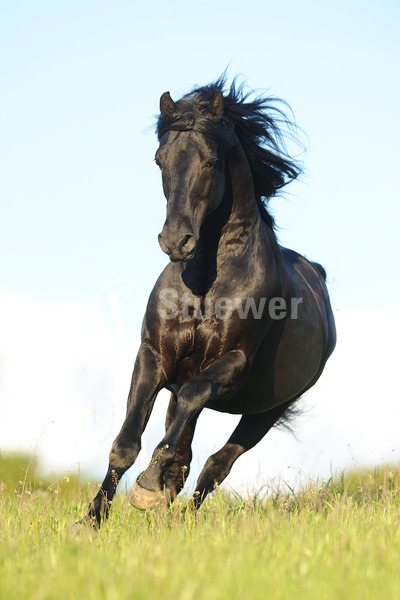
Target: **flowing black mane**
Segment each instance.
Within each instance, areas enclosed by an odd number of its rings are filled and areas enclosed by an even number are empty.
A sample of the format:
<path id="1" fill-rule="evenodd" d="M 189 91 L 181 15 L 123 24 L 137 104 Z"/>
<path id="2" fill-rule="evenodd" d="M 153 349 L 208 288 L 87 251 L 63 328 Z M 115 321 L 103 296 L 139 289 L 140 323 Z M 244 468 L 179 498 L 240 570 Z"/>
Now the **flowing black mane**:
<path id="1" fill-rule="evenodd" d="M 159 140 L 168 131 L 187 131 L 196 129 L 221 142 L 227 142 L 227 126 L 234 130 L 246 154 L 252 173 L 256 198 L 263 220 L 273 229 L 275 221 L 266 208 L 269 199 L 288 183 L 299 176 L 302 170 L 301 165 L 287 154 L 284 137 L 285 129 L 292 139 L 296 139 L 293 132 L 296 127 L 287 117 L 284 111 L 275 105 L 279 103 L 288 106 L 284 101 L 274 97 L 257 97 L 252 100 L 248 100 L 253 91 L 246 92 L 243 83 L 236 85 L 236 78 L 232 83 L 228 91 L 224 91 L 226 79 L 224 73 L 219 79 L 208 85 L 195 88 L 175 103 L 176 109 L 172 115 L 167 117 L 158 117 L 157 132 Z M 211 119 L 208 112 L 210 104 L 217 89 L 223 93 L 224 101 L 224 109 L 223 116 L 217 123 Z"/>

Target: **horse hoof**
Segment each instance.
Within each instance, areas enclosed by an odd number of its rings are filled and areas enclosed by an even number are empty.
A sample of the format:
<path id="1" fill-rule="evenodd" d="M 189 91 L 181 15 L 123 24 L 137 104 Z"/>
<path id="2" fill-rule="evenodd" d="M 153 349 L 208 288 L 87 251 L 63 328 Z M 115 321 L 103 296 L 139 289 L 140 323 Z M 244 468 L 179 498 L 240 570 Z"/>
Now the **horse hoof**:
<path id="1" fill-rule="evenodd" d="M 95 519 L 89 521 L 86 519 L 82 519 L 74 524 L 70 529 L 67 534 L 67 539 L 72 540 L 79 540 L 84 538 L 92 541 L 93 537 L 98 531 L 99 527 Z"/>
<path id="2" fill-rule="evenodd" d="M 150 490 L 144 488 L 137 482 L 133 485 L 129 499 L 130 503 L 137 509 L 144 510 L 152 508 L 164 500 L 164 493 Z"/>

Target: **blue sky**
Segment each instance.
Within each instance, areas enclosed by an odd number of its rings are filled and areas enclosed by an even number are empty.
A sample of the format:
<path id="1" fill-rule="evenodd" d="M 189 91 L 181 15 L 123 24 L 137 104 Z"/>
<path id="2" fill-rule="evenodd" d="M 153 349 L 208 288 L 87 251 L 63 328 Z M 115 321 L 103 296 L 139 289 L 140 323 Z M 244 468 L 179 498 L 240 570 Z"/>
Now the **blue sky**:
<path id="1" fill-rule="evenodd" d="M 168 88 L 175 98 L 197 85 L 215 79 L 229 63 L 229 75 L 243 74 L 252 88 L 268 90 L 290 102 L 298 122 L 309 136 L 309 150 L 304 157 L 306 172 L 303 181 L 287 187 L 287 200 L 276 199 L 273 203 L 282 241 L 326 265 L 333 286 L 331 292 L 341 307 L 392 301 L 400 292 L 392 275 L 399 210 L 396 185 L 398 167 L 399 95 L 399 8 L 396 3 L 340 2 L 322 7 L 319 2 L 247 2 L 206 2 L 195 8 L 181 2 L 139 4 L 135 2 L 17 2 L 3 4 L 0 26 L 2 96 L 1 101 L 1 180 L 2 214 L 0 234 L 1 278 L 3 285 L 26 292 L 44 293 L 65 292 L 92 296 L 112 278 L 139 278 L 147 291 L 166 260 L 155 241 L 164 217 L 164 204 L 158 173 L 152 161 L 156 145 L 155 133 L 146 129 L 153 124 L 160 94 Z M 366 289 L 373 268 L 375 284 Z"/>
<path id="2" fill-rule="evenodd" d="M 267 90 L 289 102 L 297 120 L 308 136 L 309 150 L 304 154 L 305 176 L 270 204 L 279 226 L 279 241 L 326 266 L 335 311 L 379 320 L 397 328 L 400 286 L 397 274 L 399 199 L 398 191 L 400 82 L 398 77 L 400 8 L 397 2 L 255 2 L 164 3 L 110 2 L 3 2 L 0 6 L 0 72 L 2 88 L 0 99 L 0 288 L 3 303 L 0 339 L 0 387 L 5 407 L 28 401 L 24 389 L 14 385 L 10 372 L 21 375 L 38 360 L 37 373 L 45 357 L 61 357 L 54 368 L 65 381 L 78 378 L 83 368 L 91 374 L 91 393 L 78 395 L 89 412 L 112 360 L 106 348 L 96 363 L 93 346 L 84 336 L 114 348 L 114 355 L 126 356 L 126 371 L 111 376 L 126 381 L 135 350 L 146 297 L 167 259 L 158 246 L 157 237 L 163 223 L 165 206 L 158 169 L 152 161 L 157 145 L 152 126 L 161 94 L 168 89 L 175 99 L 193 87 L 216 79 L 227 66 L 229 78 L 241 73 L 253 90 Z M 30 392 L 38 403 L 38 428 L 53 418 L 51 404 L 41 400 L 41 378 Z M 372 355 L 391 347 L 375 320 L 373 330 L 378 337 L 361 340 L 361 346 L 370 345 Z M 124 408 L 126 394 L 119 382 L 112 392 Z M 353 330 L 343 330 L 343 350 L 347 338 L 358 344 Z M 88 349 L 79 355 L 79 365 L 72 362 L 76 347 Z M 356 377 L 362 380 L 365 367 L 360 361 Z M 23 358 L 17 351 L 23 347 L 32 350 Z M 103 326 L 106 333 L 97 339 L 95 331 Z M 98 319 L 91 329 L 85 326 L 92 317 Z M 37 429 L 28 440 L 31 445 L 38 436 Z M 342 322 L 351 328 L 352 319 L 346 316 Z M 115 311 L 109 296 L 119 299 Z M 11 357 L 11 338 L 17 344 Z"/>

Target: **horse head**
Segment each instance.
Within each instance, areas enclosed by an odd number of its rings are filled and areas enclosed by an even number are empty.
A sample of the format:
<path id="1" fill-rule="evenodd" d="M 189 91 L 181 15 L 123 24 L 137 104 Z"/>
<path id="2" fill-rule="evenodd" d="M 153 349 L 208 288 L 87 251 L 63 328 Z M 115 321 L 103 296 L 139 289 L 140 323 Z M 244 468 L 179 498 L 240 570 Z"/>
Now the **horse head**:
<path id="1" fill-rule="evenodd" d="M 199 238 L 201 226 L 206 216 L 214 211 L 220 205 L 224 192 L 225 184 L 223 147 L 218 140 L 218 136 L 212 137 L 206 135 L 196 124 L 206 121 L 209 127 L 218 126 L 224 111 L 224 100 L 221 92 L 217 90 L 208 106 L 201 111 L 186 101 L 182 100 L 175 103 L 167 91 L 162 95 L 160 101 L 161 118 L 165 123 L 165 131 L 160 138 L 160 144 L 155 157 L 156 164 L 161 168 L 164 194 L 167 200 L 167 215 L 162 231 L 158 237 L 160 246 L 173 262 L 190 260 L 194 256 Z"/>

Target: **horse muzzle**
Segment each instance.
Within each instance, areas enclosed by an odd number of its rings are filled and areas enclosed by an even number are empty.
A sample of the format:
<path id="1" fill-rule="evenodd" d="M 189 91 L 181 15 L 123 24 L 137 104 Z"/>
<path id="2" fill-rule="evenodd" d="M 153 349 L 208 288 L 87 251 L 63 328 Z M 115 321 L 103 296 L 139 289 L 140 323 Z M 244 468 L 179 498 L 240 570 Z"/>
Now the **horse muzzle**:
<path id="1" fill-rule="evenodd" d="M 185 261 L 192 259 L 195 253 L 197 244 L 197 240 L 193 234 L 187 234 L 181 238 L 177 244 L 174 244 L 166 240 L 166 238 L 161 234 L 159 234 L 158 239 L 161 248 L 169 257 L 172 262 Z"/>

